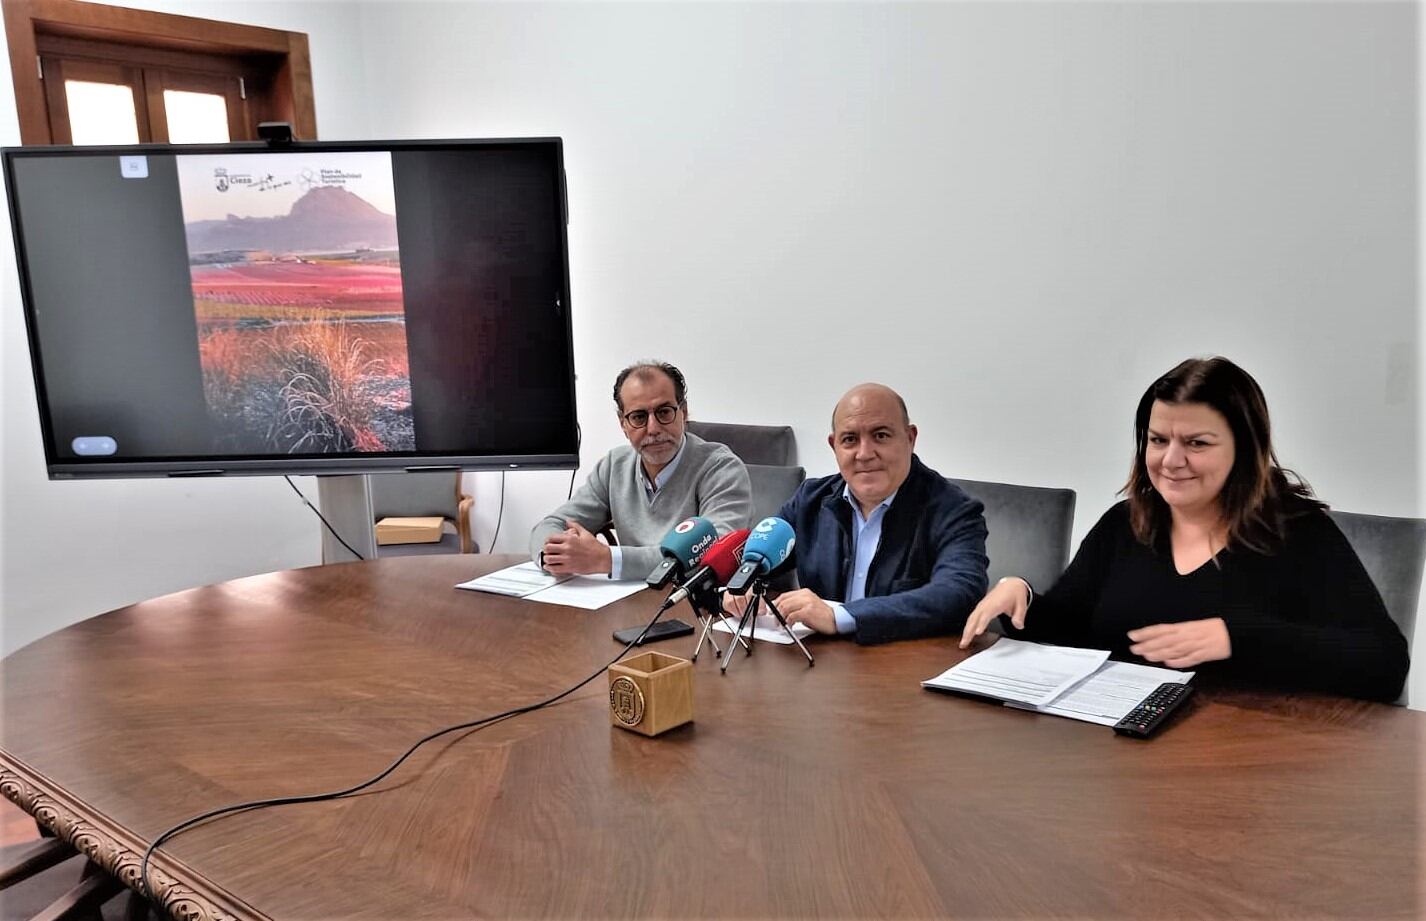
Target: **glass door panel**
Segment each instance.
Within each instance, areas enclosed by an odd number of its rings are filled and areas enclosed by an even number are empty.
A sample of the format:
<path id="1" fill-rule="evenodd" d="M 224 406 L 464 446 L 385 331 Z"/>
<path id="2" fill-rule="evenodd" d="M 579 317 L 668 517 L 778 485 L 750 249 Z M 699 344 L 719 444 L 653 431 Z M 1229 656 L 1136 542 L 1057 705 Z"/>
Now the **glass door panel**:
<path id="1" fill-rule="evenodd" d="M 132 144 L 140 142 L 137 114 L 132 90 L 129 86 L 67 79 L 64 84 L 71 134 L 70 143 L 77 145 L 102 144 Z"/>
<path id="2" fill-rule="evenodd" d="M 230 142 L 229 115 L 226 98 L 221 95 L 180 90 L 165 89 L 163 94 L 169 140 L 172 143 L 226 143 Z"/>

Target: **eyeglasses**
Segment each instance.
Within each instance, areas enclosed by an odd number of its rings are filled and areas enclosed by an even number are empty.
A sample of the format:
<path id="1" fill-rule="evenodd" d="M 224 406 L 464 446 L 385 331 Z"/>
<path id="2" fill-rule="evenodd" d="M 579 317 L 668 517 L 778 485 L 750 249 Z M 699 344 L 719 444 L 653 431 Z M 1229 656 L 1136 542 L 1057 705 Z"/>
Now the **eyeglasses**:
<path id="1" fill-rule="evenodd" d="M 677 416 L 680 407 L 672 404 L 664 404 L 651 411 L 640 409 L 632 410 L 622 416 L 623 421 L 630 429 L 641 429 L 646 427 L 651 415 L 662 425 L 670 425 Z"/>

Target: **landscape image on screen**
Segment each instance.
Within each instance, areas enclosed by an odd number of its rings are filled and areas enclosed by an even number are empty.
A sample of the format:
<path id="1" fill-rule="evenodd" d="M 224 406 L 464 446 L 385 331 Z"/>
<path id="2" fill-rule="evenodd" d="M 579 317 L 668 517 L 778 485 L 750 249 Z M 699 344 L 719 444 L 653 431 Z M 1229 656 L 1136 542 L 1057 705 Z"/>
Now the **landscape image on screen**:
<path id="1" fill-rule="evenodd" d="M 307 152 L 252 155 L 179 155 L 177 162 L 204 389 L 216 453 L 301 454 L 415 450 L 409 364 L 391 162 L 388 152 Z"/>

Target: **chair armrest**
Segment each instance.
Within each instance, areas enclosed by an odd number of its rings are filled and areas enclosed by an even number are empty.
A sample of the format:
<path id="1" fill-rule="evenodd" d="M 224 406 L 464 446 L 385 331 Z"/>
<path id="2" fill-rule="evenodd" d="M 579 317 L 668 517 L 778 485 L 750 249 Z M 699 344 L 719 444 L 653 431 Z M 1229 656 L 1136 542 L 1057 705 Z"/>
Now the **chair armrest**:
<path id="1" fill-rule="evenodd" d="M 459 496 L 456 525 L 461 553 L 474 553 L 470 522 L 470 513 L 474 503 L 474 498 L 466 493 Z"/>

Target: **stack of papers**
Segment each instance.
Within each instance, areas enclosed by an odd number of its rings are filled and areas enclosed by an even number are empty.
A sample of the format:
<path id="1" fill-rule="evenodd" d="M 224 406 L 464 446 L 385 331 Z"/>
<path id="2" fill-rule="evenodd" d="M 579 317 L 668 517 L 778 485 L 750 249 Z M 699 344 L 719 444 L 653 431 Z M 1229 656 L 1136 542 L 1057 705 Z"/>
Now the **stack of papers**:
<path id="1" fill-rule="evenodd" d="M 647 588 L 644 581 L 615 581 L 603 576 L 554 576 L 546 573 L 533 562 L 526 562 L 458 584 L 456 588 L 499 594 L 539 602 L 594 610 Z"/>
<path id="2" fill-rule="evenodd" d="M 1112 727 L 1163 682 L 1187 683 L 1195 673 L 1143 665 L 1107 661 L 1109 652 L 1031 643 L 1003 637 L 989 649 L 977 654 L 937 676 L 921 683 L 923 687 L 964 692 L 1000 700 L 1009 705 Z"/>

